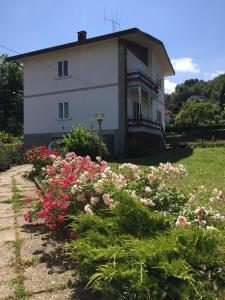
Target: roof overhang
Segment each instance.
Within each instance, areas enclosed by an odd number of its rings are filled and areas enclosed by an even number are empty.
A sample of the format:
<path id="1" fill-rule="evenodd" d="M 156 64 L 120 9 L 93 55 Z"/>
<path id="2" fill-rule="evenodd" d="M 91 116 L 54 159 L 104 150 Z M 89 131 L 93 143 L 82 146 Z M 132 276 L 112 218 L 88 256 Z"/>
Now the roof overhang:
<path id="1" fill-rule="evenodd" d="M 164 76 L 176 75 L 171 63 L 169 57 L 165 48 L 163 42 L 148 34 L 142 31 L 137 28 L 132 28 L 126 30 L 104 35 L 91 38 L 85 40 L 80 42 L 74 42 L 60 45 L 52 47 L 30 52 L 13 56 L 7 58 L 7 61 L 14 61 L 22 63 L 26 60 L 24 59 L 34 56 L 39 55 L 66 49 L 77 47 L 92 43 L 99 42 L 110 39 L 114 38 L 118 38 L 118 39 L 122 38 L 138 44 L 144 47 L 153 49 L 158 54 L 158 58 L 160 63 L 163 68 L 164 72 Z"/>

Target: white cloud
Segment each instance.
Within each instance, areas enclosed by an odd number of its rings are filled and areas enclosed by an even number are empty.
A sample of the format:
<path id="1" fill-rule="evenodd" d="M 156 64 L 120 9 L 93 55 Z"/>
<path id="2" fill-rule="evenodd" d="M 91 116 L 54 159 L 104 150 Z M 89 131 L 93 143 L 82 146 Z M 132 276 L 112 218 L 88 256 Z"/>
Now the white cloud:
<path id="1" fill-rule="evenodd" d="M 193 59 L 188 57 L 184 58 L 172 59 L 171 61 L 173 66 L 175 70 L 175 71 L 179 72 L 183 72 L 198 73 L 200 72 L 200 69 L 199 69 L 197 64 L 195 63 L 193 63 Z"/>
<path id="2" fill-rule="evenodd" d="M 170 94 L 174 92 L 177 84 L 174 82 L 168 81 L 170 80 L 165 80 L 164 82 L 165 92 L 166 94 Z"/>
<path id="3" fill-rule="evenodd" d="M 225 71 L 218 70 L 212 73 L 208 72 L 206 72 L 204 74 L 204 76 L 206 80 L 211 80 L 220 75 L 225 73 Z"/>

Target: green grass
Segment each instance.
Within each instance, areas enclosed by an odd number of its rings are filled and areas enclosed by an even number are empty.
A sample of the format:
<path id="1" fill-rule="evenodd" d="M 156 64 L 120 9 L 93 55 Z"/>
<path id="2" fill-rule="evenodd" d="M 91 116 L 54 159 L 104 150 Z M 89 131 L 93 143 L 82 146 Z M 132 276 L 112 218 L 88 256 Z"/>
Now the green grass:
<path id="1" fill-rule="evenodd" d="M 208 202 L 211 192 L 215 188 L 222 189 L 225 193 L 225 147 L 210 147 L 202 148 L 198 147 L 193 149 L 182 149 L 169 150 L 150 156 L 142 158 L 132 159 L 127 159 L 125 160 L 136 164 L 143 168 L 147 167 L 151 165 L 157 166 L 161 162 L 169 162 L 177 164 L 182 164 L 186 167 L 188 174 L 186 178 L 181 180 L 177 182 L 178 188 L 188 193 L 192 192 L 200 186 L 203 185 L 206 187 L 206 193 L 202 194 L 199 201 L 204 203 Z M 221 211 L 225 212 L 225 202 L 220 204 Z M 117 168 L 119 164 L 118 162 L 111 164 L 113 168 Z"/>

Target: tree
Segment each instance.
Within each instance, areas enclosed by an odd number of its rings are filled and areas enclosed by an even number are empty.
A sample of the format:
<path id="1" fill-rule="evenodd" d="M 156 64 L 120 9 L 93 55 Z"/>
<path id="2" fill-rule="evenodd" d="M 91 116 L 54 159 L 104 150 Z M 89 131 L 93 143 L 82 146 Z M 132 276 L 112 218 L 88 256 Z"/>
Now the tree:
<path id="1" fill-rule="evenodd" d="M 206 81 L 195 79 L 186 80 L 185 82 L 176 86 L 175 92 L 167 96 L 166 100 L 166 104 L 169 110 L 176 114 L 180 111 L 183 103 L 188 101 L 193 98 L 198 98 L 215 101 L 219 104 L 222 110 L 225 103 L 225 73 L 211 80 Z"/>
<path id="2" fill-rule="evenodd" d="M 23 87 L 23 75 L 21 66 L 16 63 L 11 63 L 7 62 L 7 55 L 2 55 L 0 58 L 0 131 L 3 130 L 7 132 L 11 133 L 15 135 L 19 135 L 23 133 L 23 99 L 22 95 Z"/>
<path id="3" fill-rule="evenodd" d="M 184 125 L 196 127 L 196 126 L 209 124 L 214 120 L 215 116 L 219 114 L 220 109 L 218 104 L 216 102 L 210 101 L 204 101 L 200 99 L 194 99 L 194 100 L 183 103 L 182 107 L 180 111 L 177 115 L 175 119 L 175 124 L 178 125 Z"/>

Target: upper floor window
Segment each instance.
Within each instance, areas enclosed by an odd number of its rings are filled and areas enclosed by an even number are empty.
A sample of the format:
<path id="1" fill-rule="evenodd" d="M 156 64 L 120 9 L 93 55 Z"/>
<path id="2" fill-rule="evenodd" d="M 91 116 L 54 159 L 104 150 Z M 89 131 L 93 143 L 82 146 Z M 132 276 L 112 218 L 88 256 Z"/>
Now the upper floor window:
<path id="1" fill-rule="evenodd" d="M 59 119 L 65 119 L 69 118 L 69 103 L 67 102 L 62 102 L 60 103 L 59 104 Z"/>
<path id="2" fill-rule="evenodd" d="M 58 61 L 58 77 L 67 77 L 68 75 L 68 60 L 63 60 L 65 61 Z"/>

